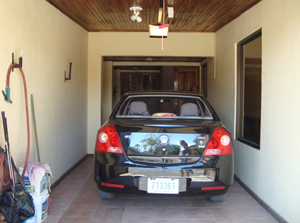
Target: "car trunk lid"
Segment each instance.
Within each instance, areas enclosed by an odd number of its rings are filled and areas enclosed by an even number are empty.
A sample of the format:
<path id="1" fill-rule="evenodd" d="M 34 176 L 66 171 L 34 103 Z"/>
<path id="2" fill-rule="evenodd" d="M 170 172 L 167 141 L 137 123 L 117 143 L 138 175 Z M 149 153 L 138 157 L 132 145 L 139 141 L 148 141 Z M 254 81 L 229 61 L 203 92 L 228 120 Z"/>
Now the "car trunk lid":
<path id="1" fill-rule="evenodd" d="M 189 124 L 185 121 L 181 123 L 178 119 L 176 123 L 170 123 L 169 125 L 157 123 L 145 123 L 141 122 L 138 126 L 137 123 L 119 123 L 115 125 L 119 135 L 122 146 L 127 157 L 131 160 L 135 162 L 159 164 L 179 164 L 196 162 L 201 158 L 204 151 L 215 126 L 220 124 L 215 121 L 206 121 L 196 124 L 193 122 Z"/>

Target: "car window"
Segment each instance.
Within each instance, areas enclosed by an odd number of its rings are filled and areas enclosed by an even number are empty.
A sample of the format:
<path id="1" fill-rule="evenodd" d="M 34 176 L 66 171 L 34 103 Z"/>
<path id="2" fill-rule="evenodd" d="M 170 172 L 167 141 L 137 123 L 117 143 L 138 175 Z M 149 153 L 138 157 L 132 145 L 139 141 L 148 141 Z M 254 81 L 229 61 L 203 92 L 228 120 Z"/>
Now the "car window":
<path id="1" fill-rule="evenodd" d="M 197 97 L 177 96 L 130 96 L 120 106 L 116 116 L 118 118 L 173 118 L 196 119 L 212 119 L 212 115 L 207 105 L 203 102 L 201 98 Z"/>

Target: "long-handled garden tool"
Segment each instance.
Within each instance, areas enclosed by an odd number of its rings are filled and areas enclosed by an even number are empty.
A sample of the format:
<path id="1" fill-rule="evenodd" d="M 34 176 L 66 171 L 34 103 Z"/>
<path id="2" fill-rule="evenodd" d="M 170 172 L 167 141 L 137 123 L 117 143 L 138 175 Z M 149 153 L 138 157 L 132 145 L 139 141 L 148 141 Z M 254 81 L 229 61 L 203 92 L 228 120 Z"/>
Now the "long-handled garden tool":
<path id="1" fill-rule="evenodd" d="M 1 196 L 0 197 L 0 211 L 3 215 L 5 217 L 5 221 L 11 223 L 18 223 L 23 222 L 35 215 L 35 210 L 33 200 L 20 175 L 12 159 L 10 151 L 9 141 L 7 127 L 7 121 L 5 116 L 5 112 L 2 112 L 2 117 L 3 125 L 5 140 L 5 161 L 9 174 L 11 184 L 5 187 Z M 15 181 L 15 174 L 17 178 L 17 184 Z"/>
<path id="2" fill-rule="evenodd" d="M 14 187 L 15 185 L 13 170 L 11 159 L 11 155 L 10 150 L 9 140 L 7 128 L 7 120 L 5 116 L 5 112 L 3 110 L 2 113 L 2 117 L 3 125 L 5 140 L 5 154 L 7 162 L 8 169 L 9 173 L 9 178 L 10 176 L 12 186 Z"/>
<path id="3" fill-rule="evenodd" d="M 32 93 L 31 96 L 31 103 L 32 113 L 34 128 L 34 132 L 35 136 L 36 146 L 37 154 L 38 162 L 41 162 L 40 159 L 39 147 L 37 133 L 36 120 L 35 116 L 34 101 Z"/>

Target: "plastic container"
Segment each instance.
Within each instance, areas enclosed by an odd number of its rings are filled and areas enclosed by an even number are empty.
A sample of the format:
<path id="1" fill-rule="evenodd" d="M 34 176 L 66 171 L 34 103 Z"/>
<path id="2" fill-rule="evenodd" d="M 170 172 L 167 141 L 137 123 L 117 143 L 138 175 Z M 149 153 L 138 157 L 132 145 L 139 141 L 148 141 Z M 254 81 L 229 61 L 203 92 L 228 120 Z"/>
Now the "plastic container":
<path id="1" fill-rule="evenodd" d="M 35 216 L 32 217 L 23 222 L 24 223 L 36 223 L 37 222 L 36 218 L 37 219 L 36 213 Z"/>
<path id="2" fill-rule="evenodd" d="M 48 173 L 47 175 L 46 171 L 43 177 L 37 187 L 31 185 L 29 178 L 28 173 L 29 172 L 25 171 L 24 179 L 23 180 L 26 187 L 28 188 L 30 195 L 34 196 L 38 196 L 42 195 L 46 190 L 47 192 L 48 184 Z M 19 167 L 19 172 L 21 176 L 24 168 L 24 165 L 23 165 Z"/>
<path id="3" fill-rule="evenodd" d="M 49 196 L 48 191 L 45 191 L 44 193 L 39 196 L 32 196 L 35 208 L 35 216 L 32 217 L 23 222 L 24 223 L 40 223 L 44 221 L 47 218 L 48 214 L 48 200 Z"/>
<path id="4" fill-rule="evenodd" d="M 47 189 L 42 195 L 38 196 L 32 196 L 33 198 L 34 203 L 35 207 L 36 222 L 39 223 L 45 220 L 48 215 L 48 201 L 49 195 Z"/>

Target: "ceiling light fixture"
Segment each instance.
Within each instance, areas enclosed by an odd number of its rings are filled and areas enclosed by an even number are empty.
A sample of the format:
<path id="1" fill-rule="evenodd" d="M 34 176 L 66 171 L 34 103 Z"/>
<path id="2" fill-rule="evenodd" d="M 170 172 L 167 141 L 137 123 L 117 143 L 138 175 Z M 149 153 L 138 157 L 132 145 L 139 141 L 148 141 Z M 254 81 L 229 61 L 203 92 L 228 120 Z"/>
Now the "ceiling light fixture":
<path id="1" fill-rule="evenodd" d="M 133 7 L 128 8 L 132 11 L 133 11 L 133 15 L 130 17 L 132 21 L 134 21 L 141 22 L 142 20 L 142 19 L 139 15 L 140 11 L 144 10 L 140 7 L 135 6 Z"/>
<path id="2" fill-rule="evenodd" d="M 168 11 L 168 18 L 174 18 L 174 11 L 173 7 L 167 7 Z"/>
<path id="3" fill-rule="evenodd" d="M 159 12 L 158 23 L 160 23 L 161 17 L 160 13 L 162 12 L 162 24 L 154 25 L 149 24 L 149 31 L 150 37 L 161 37 L 161 49 L 164 50 L 163 43 L 163 39 L 166 38 L 167 38 L 168 34 L 169 27 L 169 23 L 165 23 L 165 4 L 166 6 L 165 0 L 160 0 L 160 5 Z M 169 13 L 172 14 L 172 12 Z M 161 9 L 162 7 L 162 11 Z"/>
<path id="4" fill-rule="evenodd" d="M 153 25 L 149 24 L 149 30 L 150 38 L 167 38 L 168 34 L 169 26 L 169 24 L 157 25 Z"/>

